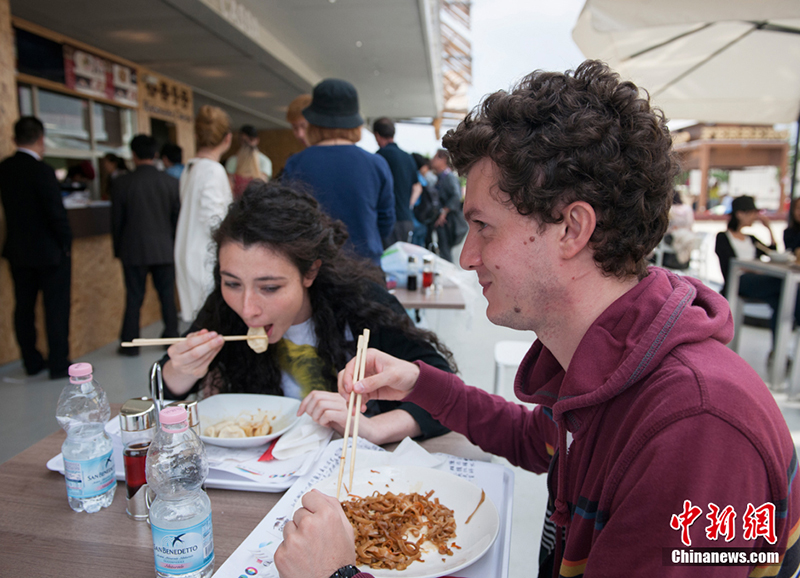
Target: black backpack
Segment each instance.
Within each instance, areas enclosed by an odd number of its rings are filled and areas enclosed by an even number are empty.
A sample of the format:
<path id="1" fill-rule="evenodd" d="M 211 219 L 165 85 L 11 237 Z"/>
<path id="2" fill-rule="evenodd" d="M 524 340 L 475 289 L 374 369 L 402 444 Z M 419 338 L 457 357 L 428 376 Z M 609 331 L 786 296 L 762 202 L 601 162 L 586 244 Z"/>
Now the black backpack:
<path id="1" fill-rule="evenodd" d="M 417 203 L 413 209 L 414 216 L 419 222 L 425 225 L 430 225 L 434 223 L 441 211 L 441 205 L 439 199 L 438 193 L 432 186 L 424 186 L 422 193 Z"/>

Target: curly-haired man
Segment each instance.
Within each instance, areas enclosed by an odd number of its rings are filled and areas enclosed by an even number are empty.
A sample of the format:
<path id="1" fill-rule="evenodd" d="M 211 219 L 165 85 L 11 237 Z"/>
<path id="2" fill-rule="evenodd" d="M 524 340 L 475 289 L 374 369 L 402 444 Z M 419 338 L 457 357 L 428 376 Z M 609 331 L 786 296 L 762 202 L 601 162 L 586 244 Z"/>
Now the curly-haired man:
<path id="1" fill-rule="evenodd" d="M 353 385 L 353 362 L 340 375 L 340 390 L 362 392 L 365 397 L 411 400 L 483 448 L 533 472 L 548 474 L 551 532 L 544 532 L 539 557 L 539 576 L 794 576 L 798 567 L 800 499 L 794 445 L 782 415 L 764 383 L 746 363 L 725 346 L 732 336 L 732 318 L 725 299 L 696 280 L 646 266 L 645 258 L 665 233 L 675 171 L 665 120 L 633 83 L 624 82 L 604 64 L 589 60 L 567 74 L 534 71 L 510 92 L 495 92 L 443 140 L 457 169 L 468 176 L 464 211 L 471 227 L 461 255 L 461 266 L 475 271 L 488 301 L 487 317 L 496 324 L 535 332 L 538 338 L 521 364 L 514 384 L 518 399 L 539 405 L 530 411 L 422 364 L 405 363 L 370 349 L 365 380 Z M 284 544 L 275 556 L 282 577 L 289 577 L 301 558 L 321 560 L 303 550 L 321 528 L 347 524 L 335 502 L 311 492 L 292 524 L 287 524 Z M 349 544 L 324 553 L 325 564 L 313 576 L 324 577 L 355 560 Z M 735 548 L 740 565 L 720 565 L 704 547 Z M 748 557 L 753 552 L 777 552 L 769 563 Z"/>

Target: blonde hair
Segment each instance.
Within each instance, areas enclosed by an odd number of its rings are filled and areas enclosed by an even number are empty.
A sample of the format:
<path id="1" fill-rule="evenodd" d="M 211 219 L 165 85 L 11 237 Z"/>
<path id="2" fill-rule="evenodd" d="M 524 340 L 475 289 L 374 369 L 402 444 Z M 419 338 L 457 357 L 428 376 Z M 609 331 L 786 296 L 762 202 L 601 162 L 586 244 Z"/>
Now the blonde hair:
<path id="1" fill-rule="evenodd" d="M 294 123 L 304 118 L 302 114 L 302 110 L 309 106 L 312 101 L 312 96 L 309 94 L 301 94 L 290 103 L 287 110 L 286 118 L 289 123 Z"/>
<path id="2" fill-rule="evenodd" d="M 195 132 L 198 148 L 213 148 L 219 145 L 231 131 L 231 126 L 230 119 L 227 113 L 220 108 L 208 105 L 203 105 L 198 112 L 195 121 Z"/>
<path id="3" fill-rule="evenodd" d="M 236 155 L 237 160 L 235 174 L 249 178 L 263 178 L 260 170 L 256 148 L 249 145 L 243 142 L 240 147 Z"/>
<path id="4" fill-rule="evenodd" d="M 325 140 L 336 139 L 345 139 L 355 144 L 361 140 L 361 126 L 351 129 L 319 127 L 310 123 L 306 132 L 307 138 L 310 144 L 314 145 Z"/>

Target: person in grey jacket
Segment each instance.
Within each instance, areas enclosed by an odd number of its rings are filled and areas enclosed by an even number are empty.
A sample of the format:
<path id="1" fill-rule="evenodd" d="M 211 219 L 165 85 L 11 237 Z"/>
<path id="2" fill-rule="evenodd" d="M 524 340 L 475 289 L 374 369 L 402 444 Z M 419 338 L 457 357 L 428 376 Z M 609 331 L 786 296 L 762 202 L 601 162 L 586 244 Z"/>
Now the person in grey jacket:
<path id="1" fill-rule="evenodd" d="M 433 229 L 437 232 L 438 253 L 443 259 L 452 262 L 452 247 L 460 243 L 466 233 L 466 224 L 463 219 L 461 197 L 461 186 L 458 178 L 452 170 L 448 152 L 441 148 L 431 160 L 431 167 L 437 175 L 437 182 L 436 187 L 441 205 L 441 209 L 438 219 L 434 222 Z"/>
<path id="2" fill-rule="evenodd" d="M 179 187 L 177 179 L 157 169 L 153 164 L 158 149 L 155 139 L 146 135 L 136 135 L 131 142 L 135 171 L 118 177 L 112 183 L 112 230 L 115 256 L 122 262 L 126 291 L 126 306 L 121 332 L 121 341 L 129 341 L 139 336 L 140 311 L 145 292 L 145 284 L 148 273 L 152 275 L 153 282 L 160 299 L 164 326 L 163 337 L 178 337 L 177 314 L 174 290 L 175 281 L 174 252 L 175 233 L 180 207 Z M 125 355 L 138 355 L 138 348 L 119 348 L 118 353 Z"/>

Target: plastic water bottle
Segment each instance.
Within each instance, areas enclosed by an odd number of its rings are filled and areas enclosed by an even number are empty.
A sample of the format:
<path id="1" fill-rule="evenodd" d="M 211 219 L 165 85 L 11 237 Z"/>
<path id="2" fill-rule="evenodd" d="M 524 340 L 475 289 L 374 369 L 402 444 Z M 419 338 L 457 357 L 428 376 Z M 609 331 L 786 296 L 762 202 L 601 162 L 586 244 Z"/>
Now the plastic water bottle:
<path id="1" fill-rule="evenodd" d="M 106 393 L 93 379 L 91 363 L 79 363 L 69 366 L 70 383 L 62 390 L 58 403 L 56 416 L 60 425 L 68 435 L 62 446 L 69 506 L 75 511 L 93 513 L 111 505 L 116 490 L 115 465 L 112 453 L 112 441 L 103 428 L 110 417 L 110 409 Z"/>
<path id="2" fill-rule="evenodd" d="M 210 500 L 201 487 L 208 473 L 208 463 L 203 443 L 189 426 L 187 409 L 178 406 L 164 408 L 159 414 L 160 425 L 147 453 L 146 466 L 146 477 L 148 485 L 157 495 L 150 507 L 149 516 L 153 538 L 156 573 L 158 577 L 205 578 L 214 572 L 214 550 Z"/>

